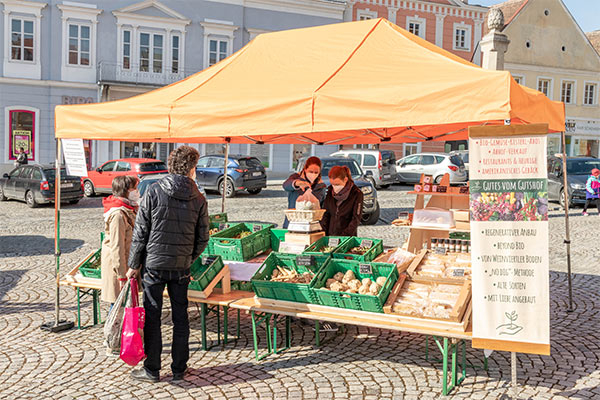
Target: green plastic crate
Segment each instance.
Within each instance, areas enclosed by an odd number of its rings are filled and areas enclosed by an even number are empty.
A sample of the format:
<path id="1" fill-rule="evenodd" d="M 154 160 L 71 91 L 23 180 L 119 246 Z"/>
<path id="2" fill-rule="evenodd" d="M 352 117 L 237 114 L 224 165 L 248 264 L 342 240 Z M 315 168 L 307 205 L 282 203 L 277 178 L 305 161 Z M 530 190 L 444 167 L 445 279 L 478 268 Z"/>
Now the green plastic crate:
<path id="1" fill-rule="evenodd" d="M 79 269 L 79 271 L 84 277 L 101 279 L 101 247 L 93 254 L 88 257 L 82 264 Z"/>
<path id="2" fill-rule="evenodd" d="M 230 228 L 212 235 L 209 244 L 209 253 L 222 256 L 224 260 L 237 261 L 246 261 L 255 257 L 271 248 L 271 228 L 275 225 L 271 224 L 241 223 Z M 239 239 L 232 238 L 243 231 L 253 232 L 250 235 Z"/>
<path id="3" fill-rule="evenodd" d="M 289 231 L 286 229 L 271 229 L 271 246 L 272 250 L 276 252 L 279 251 L 279 247 L 281 242 L 285 241 L 285 234 Z"/>
<path id="4" fill-rule="evenodd" d="M 326 253 L 325 254 L 330 254 L 334 252 L 347 241 L 351 237 L 337 236 L 326 236 L 321 238 L 315 242 L 302 253 L 304 254 L 315 255 L 324 254 L 322 248 L 328 246 L 330 239 L 339 239 L 339 243 L 333 250 Z"/>
<path id="5" fill-rule="evenodd" d="M 380 239 L 376 239 L 356 237 L 352 237 L 347 240 L 335 250 L 333 254 L 332 253 L 333 258 L 340 259 L 354 260 L 364 262 L 369 262 L 373 260 L 383 252 L 383 241 Z M 362 255 L 348 254 L 347 252 L 352 248 L 360 246 L 363 240 L 367 240 L 372 241 L 372 246 L 366 253 Z"/>
<path id="6" fill-rule="evenodd" d="M 324 267 L 330 258 L 323 255 L 314 257 L 315 264 L 311 266 L 296 265 L 296 261 L 297 255 L 278 253 L 271 253 L 259 269 L 252 278 L 251 283 L 256 296 L 278 300 L 306 303 L 317 303 L 316 297 L 312 289 L 310 284 L 279 282 L 270 281 L 273 270 L 278 266 L 294 270 L 300 274 L 309 271 L 315 273 L 314 281 L 320 269 Z"/>
<path id="7" fill-rule="evenodd" d="M 217 223 L 228 222 L 228 217 L 227 213 L 222 213 L 218 214 L 215 214 L 209 215 L 209 221 L 212 225 L 212 223 Z"/>
<path id="8" fill-rule="evenodd" d="M 310 283 L 320 305 L 372 312 L 383 313 L 383 307 L 393 287 L 396 283 L 398 278 L 398 272 L 395 264 L 379 263 L 365 263 L 371 265 L 372 274 L 360 274 L 360 264 L 366 264 L 357 261 L 340 259 L 332 259 L 319 271 L 317 278 Z M 377 295 L 366 295 L 355 293 L 337 292 L 325 289 L 321 289 L 325 286 L 327 279 L 331 279 L 337 272 L 347 273 L 345 272 L 351 269 L 359 280 L 369 278 L 374 282 L 379 276 L 384 276 L 387 280 Z"/>
<path id="9" fill-rule="evenodd" d="M 192 279 L 189 285 L 189 289 L 201 291 L 205 290 L 209 284 L 213 281 L 219 272 L 224 268 L 224 264 L 220 256 L 200 256 L 191 264 L 190 270 Z"/>

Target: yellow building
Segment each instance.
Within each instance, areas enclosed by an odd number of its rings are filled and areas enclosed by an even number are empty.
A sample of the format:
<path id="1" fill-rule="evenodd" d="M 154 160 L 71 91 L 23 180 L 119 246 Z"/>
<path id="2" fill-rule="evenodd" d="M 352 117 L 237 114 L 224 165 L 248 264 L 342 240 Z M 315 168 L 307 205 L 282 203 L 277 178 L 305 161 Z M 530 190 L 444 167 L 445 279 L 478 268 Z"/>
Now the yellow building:
<path id="1" fill-rule="evenodd" d="M 600 56 L 561 0 L 511 0 L 492 7 L 502 9 L 505 17 L 505 25 L 503 31 L 508 37 L 510 41 L 505 58 L 505 67 L 519 83 L 545 93 L 550 99 L 564 101 L 566 109 L 566 146 L 567 154 L 573 156 L 580 155 L 599 156 L 600 131 L 600 111 L 599 102 L 600 76 Z M 548 142 L 548 154 L 560 151 L 560 135 L 553 135 Z"/>

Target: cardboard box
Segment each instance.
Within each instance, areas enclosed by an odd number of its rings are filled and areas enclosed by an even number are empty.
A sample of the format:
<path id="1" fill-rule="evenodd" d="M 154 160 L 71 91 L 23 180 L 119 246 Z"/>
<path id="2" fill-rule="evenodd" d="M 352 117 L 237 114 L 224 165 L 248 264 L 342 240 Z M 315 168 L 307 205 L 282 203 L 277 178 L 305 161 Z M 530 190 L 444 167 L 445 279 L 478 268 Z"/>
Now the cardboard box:
<path id="1" fill-rule="evenodd" d="M 470 231 L 470 222 L 466 221 L 456 221 L 455 224 L 455 229 L 460 230 L 465 230 Z"/>
<path id="2" fill-rule="evenodd" d="M 297 233 L 287 232 L 285 235 L 285 242 L 299 244 L 309 246 L 315 242 L 319 239 L 325 236 L 324 230 L 319 232 L 311 233 Z"/>
<path id="3" fill-rule="evenodd" d="M 455 221 L 463 221 L 468 222 L 470 219 L 470 212 L 469 210 L 457 209 L 452 209 L 454 216 Z"/>

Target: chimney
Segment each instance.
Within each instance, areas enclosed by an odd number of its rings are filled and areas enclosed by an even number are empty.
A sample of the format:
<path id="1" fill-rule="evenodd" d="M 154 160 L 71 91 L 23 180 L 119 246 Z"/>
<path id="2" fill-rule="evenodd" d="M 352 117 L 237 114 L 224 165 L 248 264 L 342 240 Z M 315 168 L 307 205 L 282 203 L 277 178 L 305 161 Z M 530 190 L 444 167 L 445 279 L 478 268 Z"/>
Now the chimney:
<path id="1" fill-rule="evenodd" d="M 482 56 L 482 67 L 486 69 L 497 70 L 504 70 L 504 56 L 508 48 L 510 41 L 505 33 L 501 33 L 504 26 L 504 16 L 502 11 L 498 8 L 491 8 L 488 15 L 488 21 L 487 21 L 489 32 L 481 40 L 480 45 Z"/>

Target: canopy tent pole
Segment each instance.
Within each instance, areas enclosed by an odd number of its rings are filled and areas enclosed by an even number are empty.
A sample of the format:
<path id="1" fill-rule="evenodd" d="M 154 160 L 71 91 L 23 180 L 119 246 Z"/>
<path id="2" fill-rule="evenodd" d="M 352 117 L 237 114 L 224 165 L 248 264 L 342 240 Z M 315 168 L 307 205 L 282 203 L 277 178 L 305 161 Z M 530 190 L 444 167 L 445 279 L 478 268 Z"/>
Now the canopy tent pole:
<path id="1" fill-rule="evenodd" d="M 55 269 L 55 282 L 56 286 L 55 301 L 55 321 L 41 324 L 41 329 L 52 332 L 58 332 L 70 329 L 74 327 L 74 323 L 64 320 L 60 320 L 60 243 L 60 221 L 61 187 L 61 140 L 57 138 L 56 145 L 55 176 L 54 186 L 55 192 Z"/>
<path id="2" fill-rule="evenodd" d="M 223 185 L 222 196 L 221 213 L 225 213 L 225 202 L 227 190 L 228 182 L 228 165 L 229 145 L 229 141 L 228 139 L 225 145 L 224 161 L 224 172 Z M 232 190 L 234 189 L 233 187 Z"/>
<path id="3" fill-rule="evenodd" d="M 569 203 L 567 171 L 566 148 L 566 143 L 565 132 L 561 131 L 562 153 L 563 187 L 564 187 L 563 194 L 565 217 L 565 237 L 564 241 L 567 250 L 568 290 L 569 306 L 567 310 L 569 312 L 573 312 L 572 287 L 571 256 L 570 226 L 569 221 Z"/>

